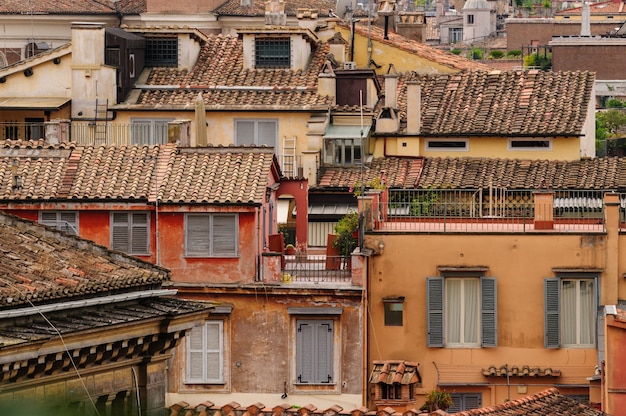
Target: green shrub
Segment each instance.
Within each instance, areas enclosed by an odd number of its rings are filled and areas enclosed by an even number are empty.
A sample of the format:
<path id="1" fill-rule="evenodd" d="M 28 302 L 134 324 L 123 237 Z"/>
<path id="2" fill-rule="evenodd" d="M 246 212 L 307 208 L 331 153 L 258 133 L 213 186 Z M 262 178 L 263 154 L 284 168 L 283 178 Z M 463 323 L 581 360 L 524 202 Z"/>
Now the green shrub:
<path id="1" fill-rule="evenodd" d="M 507 52 L 507 57 L 520 57 L 522 55 L 522 51 L 520 50 L 512 50 Z"/>
<path id="2" fill-rule="evenodd" d="M 489 55 L 492 59 L 500 59 L 504 56 L 504 52 L 502 51 L 496 50 L 490 52 Z"/>
<path id="3" fill-rule="evenodd" d="M 474 47 L 473 47 L 470 52 L 470 59 L 477 60 L 483 59 L 483 52 L 481 49 Z"/>
<path id="4" fill-rule="evenodd" d="M 461 49 L 457 48 L 455 48 L 450 51 L 451 53 L 456 55 L 460 55 L 461 51 Z"/>

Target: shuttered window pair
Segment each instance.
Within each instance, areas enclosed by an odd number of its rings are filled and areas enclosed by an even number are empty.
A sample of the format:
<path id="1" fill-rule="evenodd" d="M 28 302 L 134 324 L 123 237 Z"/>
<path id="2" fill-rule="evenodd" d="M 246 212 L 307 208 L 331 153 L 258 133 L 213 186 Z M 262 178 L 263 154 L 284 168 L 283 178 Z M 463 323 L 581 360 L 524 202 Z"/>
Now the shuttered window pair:
<path id="1" fill-rule="evenodd" d="M 187 364 L 186 379 L 187 383 L 223 383 L 223 321 L 208 321 L 202 326 L 193 328 L 187 337 Z"/>
<path id="2" fill-rule="evenodd" d="M 334 324 L 333 320 L 297 320 L 296 347 L 296 361 L 297 383 L 326 384 L 334 383 L 333 376 L 333 354 Z"/>
<path id="3" fill-rule="evenodd" d="M 78 235 L 78 214 L 74 211 L 41 211 L 39 217 L 39 223 L 52 227 L 71 235 Z"/>
<path id="4" fill-rule="evenodd" d="M 113 212 L 111 215 L 111 249 L 134 255 L 146 255 L 150 254 L 149 243 L 150 230 L 149 229 L 149 212 Z"/>
<path id="5" fill-rule="evenodd" d="M 233 257 L 238 255 L 238 216 L 235 214 L 187 214 L 186 218 L 185 241 L 185 255 L 189 257 Z"/>
<path id="6" fill-rule="evenodd" d="M 482 408 L 482 393 L 451 393 L 451 396 L 453 403 L 446 411 L 447 413 L 451 414 L 474 409 Z"/>
<path id="7" fill-rule="evenodd" d="M 427 312 L 428 316 L 427 329 L 427 341 L 429 347 L 469 347 L 473 346 L 492 347 L 497 346 L 497 292 L 496 279 L 488 277 L 429 277 L 427 281 Z"/>
<path id="8" fill-rule="evenodd" d="M 555 348 L 571 346 L 591 346 L 595 345 L 597 305 L 598 301 L 597 278 L 588 279 L 560 278 L 549 278 L 544 281 L 545 289 L 545 321 L 544 325 L 545 331 L 545 348 Z"/>

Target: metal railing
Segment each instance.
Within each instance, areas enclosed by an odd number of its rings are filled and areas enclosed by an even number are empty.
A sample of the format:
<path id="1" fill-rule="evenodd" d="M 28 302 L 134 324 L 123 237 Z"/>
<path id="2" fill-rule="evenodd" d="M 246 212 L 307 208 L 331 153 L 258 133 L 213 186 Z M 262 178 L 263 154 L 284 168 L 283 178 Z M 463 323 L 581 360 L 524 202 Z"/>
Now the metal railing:
<path id="1" fill-rule="evenodd" d="M 45 127 L 43 122 L 2 122 L 0 125 L 0 138 L 3 140 L 37 140 L 45 138 Z"/>
<path id="2" fill-rule="evenodd" d="M 314 255 L 306 253 L 297 253 L 297 254 L 285 256 L 286 264 L 283 271 L 282 279 L 284 283 L 292 283 L 296 282 L 305 283 L 309 282 L 314 283 L 347 283 L 351 282 L 351 256 L 345 256 Z"/>
<path id="3" fill-rule="evenodd" d="M 495 232 L 524 232 L 551 229 L 558 231 L 604 231 L 604 216 L 603 191 L 568 190 L 551 192 L 552 202 L 547 204 L 536 202 L 533 191 L 525 190 L 510 190 L 503 188 L 489 188 L 485 189 L 455 189 L 389 190 L 389 202 L 370 207 L 365 214 L 366 230 L 437 232 Z"/>

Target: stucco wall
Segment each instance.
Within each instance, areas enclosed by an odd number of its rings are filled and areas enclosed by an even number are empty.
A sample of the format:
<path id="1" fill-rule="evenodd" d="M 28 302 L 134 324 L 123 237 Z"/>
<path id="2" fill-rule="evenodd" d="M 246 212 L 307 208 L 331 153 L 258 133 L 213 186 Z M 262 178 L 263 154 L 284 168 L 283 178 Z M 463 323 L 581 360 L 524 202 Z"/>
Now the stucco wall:
<path id="1" fill-rule="evenodd" d="M 520 50 L 524 47 L 530 46 L 532 41 L 537 40 L 539 45 L 546 45 L 551 41 L 553 36 L 575 36 L 580 35 L 581 29 L 581 25 L 580 20 L 576 21 L 566 20 L 559 20 L 544 18 L 529 18 L 523 19 L 506 19 L 507 43 L 507 50 Z M 604 21 L 602 22 L 594 22 L 590 25 L 591 35 L 603 35 L 619 26 L 619 22 Z"/>
<path id="2" fill-rule="evenodd" d="M 606 40 L 607 42 L 586 42 L 581 40 L 581 44 L 577 45 L 573 44 L 568 45 L 557 42 L 552 47 L 552 51 L 553 71 L 565 71 L 588 70 L 596 73 L 596 80 L 611 80 L 626 79 L 626 57 L 623 52 L 626 45 L 624 39 Z"/>

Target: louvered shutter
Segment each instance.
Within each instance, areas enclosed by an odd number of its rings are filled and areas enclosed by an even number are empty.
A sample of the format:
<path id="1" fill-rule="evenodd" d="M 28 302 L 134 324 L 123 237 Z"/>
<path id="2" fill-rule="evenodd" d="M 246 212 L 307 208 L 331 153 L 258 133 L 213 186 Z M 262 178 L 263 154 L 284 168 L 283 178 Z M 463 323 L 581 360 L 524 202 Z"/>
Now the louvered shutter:
<path id="1" fill-rule="evenodd" d="M 250 121 L 236 120 L 236 135 L 235 139 L 236 141 L 236 145 L 255 145 L 255 125 L 254 121 Z"/>
<path id="2" fill-rule="evenodd" d="M 444 314 L 444 296 L 443 292 L 444 288 L 444 279 L 441 277 L 428 277 L 427 281 L 427 345 L 430 347 L 444 347 L 444 324 L 443 320 Z"/>
<path id="3" fill-rule="evenodd" d="M 191 330 L 187 339 L 187 382 L 202 382 L 204 373 L 203 350 L 203 327 L 196 327 Z"/>
<path id="4" fill-rule="evenodd" d="M 482 407 L 482 394 L 478 393 L 466 393 L 468 394 L 464 394 L 463 401 L 464 411 L 475 409 L 478 409 Z"/>
<path id="5" fill-rule="evenodd" d="M 317 363 L 316 367 L 317 371 L 316 381 L 320 383 L 332 383 L 332 363 L 333 329 L 331 320 L 319 323 L 316 328 L 316 339 L 317 343 L 316 347 L 317 351 Z"/>
<path id="6" fill-rule="evenodd" d="M 481 320 L 482 342 L 482 347 L 497 347 L 497 287 L 495 278 L 481 277 Z"/>
<path id="7" fill-rule="evenodd" d="M 334 326 L 332 320 L 302 320 L 297 322 L 296 347 L 296 361 L 297 383 L 332 383 L 333 379 L 333 365 L 334 361 L 333 350 Z"/>
<path id="8" fill-rule="evenodd" d="M 112 214 L 112 234 L 111 249 L 119 251 L 126 253 L 130 252 L 129 251 L 129 226 L 128 213 L 122 213 L 116 212 Z"/>
<path id="9" fill-rule="evenodd" d="M 132 216 L 131 239 L 131 254 L 149 254 L 149 243 L 148 220 L 148 213 L 133 213 Z"/>
<path id="10" fill-rule="evenodd" d="M 46 212 L 41 212 L 40 217 L 40 223 L 47 226 L 56 228 L 58 224 L 57 219 L 57 213 L 55 212 L 48 211 Z"/>
<path id="11" fill-rule="evenodd" d="M 210 216 L 206 215 L 187 215 L 186 232 L 186 255 L 191 256 L 210 256 Z"/>
<path id="12" fill-rule="evenodd" d="M 297 375 L 297 383 L 308 383 L 313 382 L 313 331 L 314 329 L 312 324 L 305 322 L 299 322 L 297 326 L 297 333 L 296 337 L 297 347 L 297 361 L 296 365 Z"/>
<path id="13" fill-rule="evenodd" d="M 212 255 L 217 256 L 233 256 L 237 254 L 237 232 L 236 221 L 237 217 L 234 215 L 213 215 L 212 239 L 213 247 Z"/>
<path id="14" fill-rule="evenodd" d="M 205 379 L 208 381 L 222 381 L 222 346 L 221 337 L 222 329 L 220 322 L 211 322 L 206 324 L 206 375 Z"/>
<path id="15" fill-rule="evenodd" d="M 76 212 L 59 212 L 60 223 L 57 228 L 69 234 L 74 235 L 78 235 L 78 231 L 77 214 Z"/>
<path id="16" fill-rule="evenodd" d="M 257 143 L 260 146 L 265 145 L 269 147 L 276 147 L 276 121 L 259 121 L 257 129 L 258 134 Z"/>
<path id="17" fill-rule="evenodd" d="M 545 308 L 544 331 L 544 342 L 545 348 L 559 348 L 561 343 L 560 338 L 560 279 L 556 278 L 548 278 L 544 280 L 545 294 L 544 301 Z"/>

